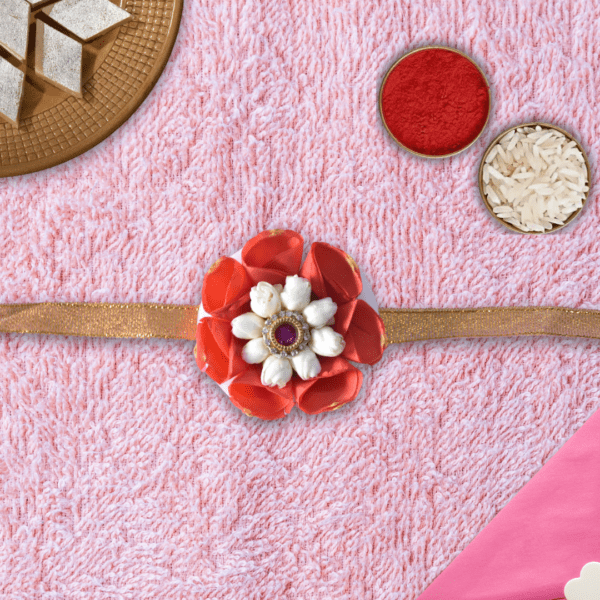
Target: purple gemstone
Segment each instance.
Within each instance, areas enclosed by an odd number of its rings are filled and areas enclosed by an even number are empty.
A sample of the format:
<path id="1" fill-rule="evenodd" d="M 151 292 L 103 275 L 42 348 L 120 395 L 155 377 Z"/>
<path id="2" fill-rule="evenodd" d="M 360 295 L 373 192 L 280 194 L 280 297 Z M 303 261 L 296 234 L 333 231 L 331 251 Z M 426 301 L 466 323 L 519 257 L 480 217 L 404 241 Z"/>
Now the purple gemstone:
<path id="1" fill-rule="evenodd" d="M 279 325 L 275 331 L 275 338 L 277 342 L 283 346 L 289 346 L 295 343 L 297 339 L 297 332 L 295 327 L 289 323 L 284 323 Z"/>

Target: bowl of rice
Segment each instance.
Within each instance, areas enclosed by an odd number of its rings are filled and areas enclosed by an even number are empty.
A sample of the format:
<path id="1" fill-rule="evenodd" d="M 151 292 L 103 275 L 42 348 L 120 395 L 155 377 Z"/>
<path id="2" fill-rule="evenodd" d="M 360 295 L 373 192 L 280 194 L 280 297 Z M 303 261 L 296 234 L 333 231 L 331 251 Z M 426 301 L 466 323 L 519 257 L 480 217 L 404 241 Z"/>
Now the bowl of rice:
<path id="1" fill-rule="evenodd" d="M 552 233 L 564 227 L 574 220 L 581 211 L 588 197 L 591 178 L 591 171 L 586 154 L 579 142 L 568 132 L 554 125 L 543 123 L 528 123 L 515 126 L 501 133 L 491 142 L 483 156 L 479 171 L 479 185 L 481 196 L 490 213 L 504 226 L 514 232 L 533 234 Z"/>

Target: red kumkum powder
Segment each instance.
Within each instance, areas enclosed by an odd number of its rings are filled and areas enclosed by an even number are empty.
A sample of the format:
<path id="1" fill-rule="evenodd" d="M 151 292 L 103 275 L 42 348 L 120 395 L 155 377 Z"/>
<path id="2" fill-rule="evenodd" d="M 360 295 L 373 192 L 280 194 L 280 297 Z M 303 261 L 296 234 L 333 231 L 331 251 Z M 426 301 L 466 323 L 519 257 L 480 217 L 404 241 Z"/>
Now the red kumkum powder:
<path id="1" fill-rule="evenodd" d="M 466 57 L 449 49 L 425 48 L 403 57 L 389 72 L 383 84 L 381 95 L 381 107 L 382 117 L 389 131 L 399 144 L 416 153 L 438 157 L 458 152 L 473 142 L 479 135 L 485 126 L 490 108 L 489 91 L 485 78 L 476 66 Z"/>

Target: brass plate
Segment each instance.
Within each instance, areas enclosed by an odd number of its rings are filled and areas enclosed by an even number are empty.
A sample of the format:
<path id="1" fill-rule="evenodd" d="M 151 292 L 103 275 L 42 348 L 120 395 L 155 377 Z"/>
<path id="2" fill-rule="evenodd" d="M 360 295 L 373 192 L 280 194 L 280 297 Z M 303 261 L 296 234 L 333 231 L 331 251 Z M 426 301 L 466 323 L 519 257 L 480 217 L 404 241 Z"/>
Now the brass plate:
<path id="1" fill-rule="evenodd" d="M 30 29 L 24 96 L 19 127 L 12 125 L 0 117 L 0 177 L 20 175 L 52 167 L 69 160 L 89 150 L 113 133 L 135 112 L 156 84 L 169 58 L 178 33 L 184 0 L 112 0 L 132 15 L 132 20 L 116 28 L 100 38 L 83 46 L 83 98 L 78 98 L 45 81 L 35 73 L 35 23 Z M 19 64 L 6 52 L 0 49 L 0 55 L 14 64 Z M 45 3 L 31 12 L 36 20 L 40 15 Z"/>
<path id="2" fill-rule="evenodd" d="M 530 235 L 542 235 L 555 232 L 569 225 L 581 212 L 585 206 L 590 192 L 592 183 L 591 170 L 587 155 L 579 140 L 567 131 L 556 125 L 542 122 L 531 122 L 516 125 L 503 131 L 492 140 L 485 151 L 481 160 L 478 173 L 478 182 L 480 195 L 486 208 L 495 220 L 500 223 L 506 228 L 516 233 Z M 484 191 L 483 170 L 487 156 L 495 145 L 506 135 L 517 128 L 526 127 L 531 127 L 535 128 L 537 126 L 544 128 L 553 129 L 561 133 L 569 140 L 575 142 L 577 149 L 582 153 L 587 170 L 588 184 L 589 188 L 585 195 L 582 207 L 578 209 L 569 216 L 562 225 L 554 224 L 552 229 L 542 232 L 524 231 L 500 218 L 493 212 L 493 208 L 488 199 Z"/>

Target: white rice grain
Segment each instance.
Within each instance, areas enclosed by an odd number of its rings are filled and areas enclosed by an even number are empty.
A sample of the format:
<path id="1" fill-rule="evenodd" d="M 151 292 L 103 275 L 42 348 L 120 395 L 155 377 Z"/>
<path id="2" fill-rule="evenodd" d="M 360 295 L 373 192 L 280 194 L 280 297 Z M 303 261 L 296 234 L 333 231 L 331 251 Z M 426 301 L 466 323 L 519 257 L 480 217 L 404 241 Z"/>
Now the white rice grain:
<path id="1" fill-rule="evenodd" d="M 576 143 L 557 130 L 545 127 L 520 127 L 503 136 L 490 150 L 485 160 L 483 170 L 483 191 L 497 217 L 525 232 L 543 232 L 564 224 L 567 218 L 582 207 L 589 187 L 588 174 L 584 158 Z"/>

